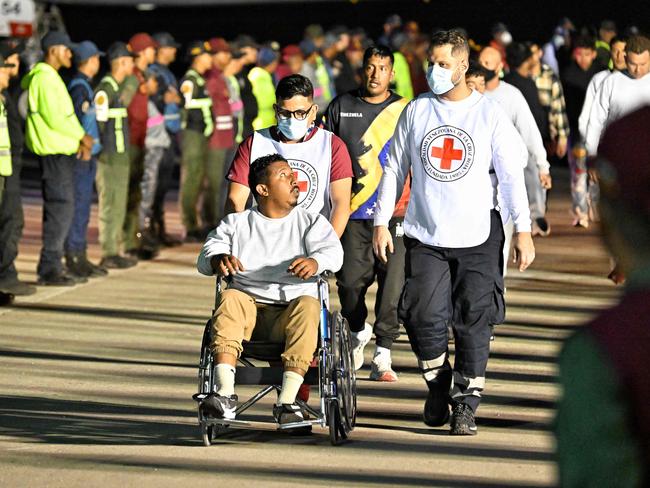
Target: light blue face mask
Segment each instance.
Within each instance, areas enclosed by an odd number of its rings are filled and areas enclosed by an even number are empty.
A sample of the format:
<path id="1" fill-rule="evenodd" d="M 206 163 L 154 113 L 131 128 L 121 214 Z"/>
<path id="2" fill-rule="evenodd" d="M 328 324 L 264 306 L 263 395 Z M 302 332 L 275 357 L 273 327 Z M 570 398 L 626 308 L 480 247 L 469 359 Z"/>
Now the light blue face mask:
<path id="1" fill-rule="evenodd" d="M 301 140 L 305 135 L 309 127 L 309 122 L 307 117 L 305 120 L 298 120 L 293 117 L 286 119 L 278 117 L 277 124 L 278 128 L 287 139 L 292 140 Z"/>
<path id="2" fill-rule="evenodd" d="M 453 72 L 451 70 L 441 67 L 437 64 L 429 67 L 426 76 L 428 85 L 434 94 L 441 95 L 453 89 L 455 85 L 452 81 Z"/>

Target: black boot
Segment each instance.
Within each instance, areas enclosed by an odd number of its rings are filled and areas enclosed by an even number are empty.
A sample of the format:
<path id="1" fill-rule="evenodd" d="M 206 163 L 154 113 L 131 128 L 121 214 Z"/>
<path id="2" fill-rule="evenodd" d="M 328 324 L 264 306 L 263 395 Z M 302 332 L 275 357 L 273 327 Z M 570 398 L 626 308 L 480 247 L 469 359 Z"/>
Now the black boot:
<path id="1" fill-rule="evenodd" d="M 181 245 L 182 241 L 172 235 L 166 233 L 164 218 L 164 216 L 162 216 L 154 221 L 154 226 L 159 241 L 163 246 L 168 247 L 175 247 Z"/>
<path id="2" fill-rule="evenodd" d="M 87 264 L 87 260 L 85 260 L 82 252 L 73 252 L 71 253 L 66 253 L 65 260 L 68 273 L 74 277 L 87 278 L 91 275 L 92 272 L 90 268 Z"/>

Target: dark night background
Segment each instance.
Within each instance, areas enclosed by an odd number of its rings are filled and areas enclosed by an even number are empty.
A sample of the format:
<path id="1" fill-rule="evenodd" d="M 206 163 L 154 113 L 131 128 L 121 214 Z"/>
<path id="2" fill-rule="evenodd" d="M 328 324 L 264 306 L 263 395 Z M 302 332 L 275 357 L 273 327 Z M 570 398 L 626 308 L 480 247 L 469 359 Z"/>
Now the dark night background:
<path id="1" fill-rule="evenodd" d="M 283 44 L 300 41 L 305 25 L 317 22 L 326 28 L 338 24 L 354 27 L 363 26 L 372 37 L 379 36 L 385 18 L 392 13 L 399 13 L 404 21 L 417 20 L 423 32 L 428 33 L 435 27 L 449 28 L 463 25 L 477 42 L 482 43 L 488 41 L 491 25 L 500 20 L 507 24 L 516 40 L 546 41 L 550 38 L 553 28 L 562 16 L 570 17 L 576 26 L 596 26 L 604 18 L 615 20 L 620 29 L 632 24 L 647 32 L 650 26 L 650 0 L 596 2 L 504 1 L 483 1 L 431 0 L 428 4 L 421 0 L 379 1 L 361 0 L 357 2 L 308 2 L 255 5 L 187 7 L 160 7 L 148 12 L 139 11 L 134 7 L 60 5 L 67 28 L 73 40 L 92 39 L 103 49 L 115 40 L 128 40 L 131 34 L 140 31 L 154 32 L 164 30 L 171 32 L 181 42 L 218 36 L 230 39 L 241 33 L 251 34 L 259 41 L 276 40 Z"/>

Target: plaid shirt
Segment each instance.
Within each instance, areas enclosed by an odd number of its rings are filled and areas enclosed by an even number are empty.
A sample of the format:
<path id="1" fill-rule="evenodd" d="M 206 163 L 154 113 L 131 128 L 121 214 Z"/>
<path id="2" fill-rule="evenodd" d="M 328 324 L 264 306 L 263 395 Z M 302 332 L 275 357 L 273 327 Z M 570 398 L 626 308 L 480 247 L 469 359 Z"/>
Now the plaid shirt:
<path id="1" fill-rule="evenodd" d="M 537 86 L 541 105 L 549 112 L 549 119 L 550 135 L 552 140 L 556 140 L 560 138 L 568 138 L 569 132 L 569 126 L 562 86 L 558 77 L 548 65 L 542 64 L 541 71 L 539 75 L 533 78 Z"/>

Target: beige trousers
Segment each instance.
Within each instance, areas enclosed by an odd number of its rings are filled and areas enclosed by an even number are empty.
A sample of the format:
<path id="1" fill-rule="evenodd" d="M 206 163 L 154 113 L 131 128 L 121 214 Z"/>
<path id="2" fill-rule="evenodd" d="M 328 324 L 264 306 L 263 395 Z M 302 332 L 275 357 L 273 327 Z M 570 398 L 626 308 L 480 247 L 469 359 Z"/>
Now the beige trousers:
<path id="1" fill-rule="evenodd" d="M 220 301 L 213 320 L 213 338 L 212 349 L 214 354 L 229 353 L 239 357 L 242 351 L 242 340 L 260 340 L 285 343 L 285 350 L 281 357 L 285 368 L 298 368 L 306 371 L 312 361 L 317 345 L 319 331 L 320 309 L 318 300 L 309 296 L 301 296 L 291 301 L 287 306 L 256 303 L 254 298 L 240 290 L 228 289 L 221 293 Z"/>

